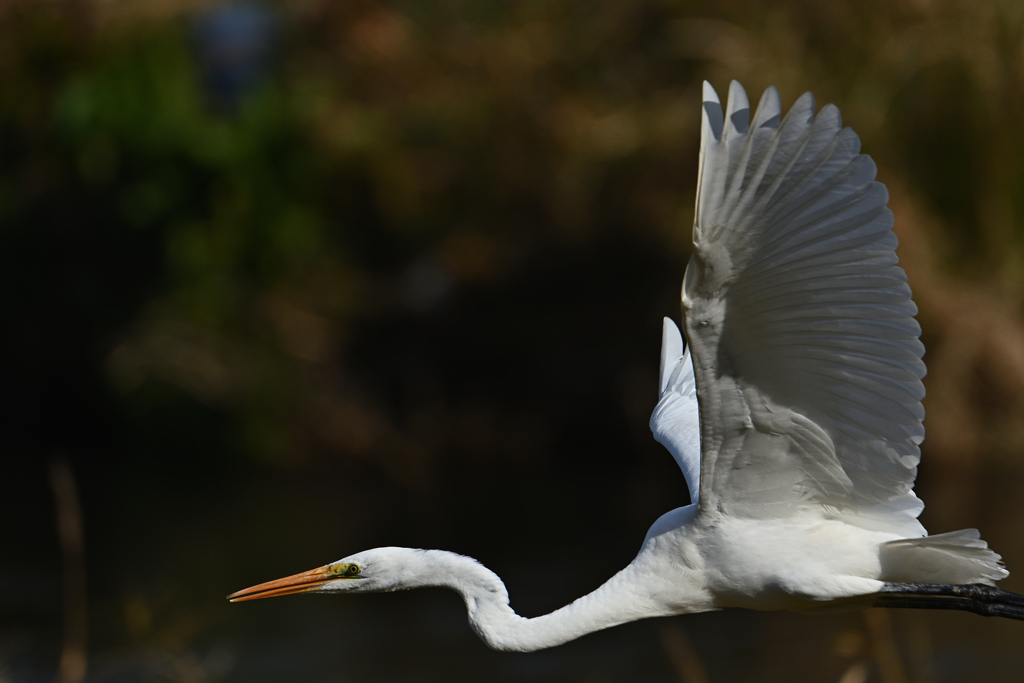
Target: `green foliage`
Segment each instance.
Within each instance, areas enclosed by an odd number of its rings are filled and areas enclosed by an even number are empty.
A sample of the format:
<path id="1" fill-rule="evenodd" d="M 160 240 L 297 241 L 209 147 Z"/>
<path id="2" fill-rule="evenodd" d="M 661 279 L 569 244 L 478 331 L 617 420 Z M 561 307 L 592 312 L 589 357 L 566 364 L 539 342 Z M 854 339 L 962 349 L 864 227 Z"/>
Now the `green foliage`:
<path id="1" fill-rule="evenodd" d="M 1020 11 L 997 3 L 983 11 L 875 2 L 856 7 L 790 2 L 767 9 L 726 2 L 711 9 L 681 2 L 567 3 L 327 5 L 311 12 L 279 7 L 279 50 L 270 70 L 232 112 L 219 111 L 204 94 L 191 18 L 183 11 L 148 19 L 108 16 L 92 8 L 91 31 L 75 31 L 77 16 L 57 8 L 12 12 L 2 28 L 8 42 L 0 116 L 5 154 L 0 179 L 0 215 L 9 253 L 24 251 L 26 234 L 41 231 L 58 240 L 77 218 L 94 241 L 117 246 L 87 267 L 108 272 L 86 316 L 96 319 L 94 352 L 106 357 L 104 372 L 128 401 L 143 382 L 159 382 L 234 417 L 241 450 L 283 459 L 318 440 L 296 414 L 316 403 L 366 401 L 347 359 L 362 326 L 434 306 L 411 292 L 425 276 L 443 293 L 478 286 L 503 287 L 522 265 L 547 249 L 620 240 L 684 254 L 696 143 L 696 95 L 700 77 L 738 77 L 752 87 L 777 82 L 788 100 L 806 88 L 838 100 L 883 164 L 889 163 L 940 217 L 958 257 L 1016 264 L 1020 230 L 1021 138 L 1009 115 L 1021 92 L 1016 50 Z M 395 415 L 381 415 L 384 432 L 404 430 Z M 60 260 L 33 261 L 39 279 Z M 325 389 L 310 378 L 327 375 L 339 378 Z M 114 273 L 135 260 L 129 278 Z"/>

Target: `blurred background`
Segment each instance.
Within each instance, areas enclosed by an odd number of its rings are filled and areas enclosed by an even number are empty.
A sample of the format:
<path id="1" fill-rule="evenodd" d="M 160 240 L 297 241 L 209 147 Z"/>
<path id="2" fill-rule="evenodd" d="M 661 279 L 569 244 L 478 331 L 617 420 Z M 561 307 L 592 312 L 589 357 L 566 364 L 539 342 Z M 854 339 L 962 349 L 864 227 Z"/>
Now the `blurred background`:
<path id="1" fill-rule="evenodd" d="M 475 556 L 506 579 L 515 609 L 531 617 L 576 599 L 630 561 L 654 518 L 687 500 L 684 480 L 646 427 L 656 396 L 661 317 L 679 315 L 678 292 L 689 253 L 703 78 L 723 92 L 735 77 L 756 97 L 774 83 L 787 107 L 806 89 L 840 106 L 891 192 L 902 261 L 916 295 L 928 353 L 927 438 L 919 480 L 925 526 L 937 532 L 977 526 L 1014 572 L 1002 587 L 1024 593 L 1024 125 L 1024 5 L 1016 0 L 739 1 L 655 0 L 392 1 L 8 0 L 0 3 L 0 284 L 3 444 L 0 469 L 0 682 L 243 681 L 815 681 L 905 683 L 1024 680 L 1024 626 L 965 614 L 873 611 L 823 617 L 735 612 L 638 622 L 528 656 L 492 653 L 469 631 L 460 598 L 442 590 L 347 598 L 299 597 L 231 605 L 227 593 L 383 544 L 446 548 Z"/>

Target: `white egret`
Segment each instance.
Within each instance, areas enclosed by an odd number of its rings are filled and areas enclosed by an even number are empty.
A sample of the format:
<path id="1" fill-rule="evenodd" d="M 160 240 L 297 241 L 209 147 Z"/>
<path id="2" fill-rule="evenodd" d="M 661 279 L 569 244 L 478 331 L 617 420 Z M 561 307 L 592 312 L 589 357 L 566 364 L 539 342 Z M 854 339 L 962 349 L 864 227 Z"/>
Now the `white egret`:
<path id="1" fill-rule="evenodd" d="M 880 606 L 955 609 L 1024 620 L 1024 597 L 993 586 L 1009 574 L 975 529 L 929 536 L 917 518 L 924 505 L 912 491 L 923 438 L 923 347 L 905 272 L 899 267 L 887 192 L 853 130 L 841 126 L 839 109 L 829 104 L 815 117 L 812 94 L 802 95 L 783 120 L 778 91 L 767 89 L 752 120 L 746 91 L 733 81 L 724 113 L 714 88 L 704 85 L 702 140 L 691 259 L 685 273 L 682 296 L 687 346 L 673 321 L 665 319 L 661 356 L 660 399 L 650 421 L 655 438 L 669 450 L 684 473 L 693 503 L 666 513 L 652 525 L 635 559 L 595 591 L 548 615 L 523 619 L 510 608 L 507 590 L 499 577 L 473 559 L 450 552 L 388 547 L 357 553 L 326 566 L 243 590 L 228 597 L 240 601 L 302 592 L 357 593 L 443 585 L 463 595 L 471 627 L 493 649 L 526 652 L 557 645 L 591 632 L 637 619 L 735 607 L 808 612 L 830 608 Z"/>

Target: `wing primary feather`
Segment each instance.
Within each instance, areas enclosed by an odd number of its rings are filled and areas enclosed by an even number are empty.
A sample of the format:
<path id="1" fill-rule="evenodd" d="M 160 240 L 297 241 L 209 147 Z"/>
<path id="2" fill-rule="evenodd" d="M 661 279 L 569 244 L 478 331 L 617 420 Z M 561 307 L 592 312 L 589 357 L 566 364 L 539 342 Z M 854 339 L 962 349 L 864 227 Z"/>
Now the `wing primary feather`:
<path id="1" fill-rule="evenodd" d="M 719 97 L 711 84 L 705 81 L 703 87 L 703 140 L 715 139 L 716 141 L 721 139 L 723 131 L 724 118 Z"/>
<path id="2" fill-rule="evenodd" d="M 708 176 L 718 176 L 718 171 L 708 167 L 707 161 L 713 153 L 713 149 L 717 147 L 722 134 L 724 118 L 719 98 L 716 92 L 709 82 L 705 81 L 703 87 L 702 122 L 701 148 L 699 160 L 697 198 L 697 216 L 701 211 L 701 205 L 706 201 L 716 201 L 712 198 L 704 198 L 705 193 L 704 189 L 707 185 L 720 189 L 721 183 L 716 182 L 716 178 Z M 694 232 L 694 240 L 701 229 L 695 217 Z"/>
<path id="3" fill-rule="evenodd" d="M 746 92 L 738 81 L 733 80 L 730 85 L 726 115 L 726 119 L 729 124 L 726 135 L 727 137 L 741 136 L 745 134 L 749 128 L 750 106 Z"/>
<path id="4" fill-rule="evenodd" d="M 759 103 L 753 120 L 752 127 L 756 129 L 763 128 L 768 128 L 773 129 L 778 127 L 781 121 L 781 99 L 778 91 L 774 86 L 770 86 L 765 90 Z"/>

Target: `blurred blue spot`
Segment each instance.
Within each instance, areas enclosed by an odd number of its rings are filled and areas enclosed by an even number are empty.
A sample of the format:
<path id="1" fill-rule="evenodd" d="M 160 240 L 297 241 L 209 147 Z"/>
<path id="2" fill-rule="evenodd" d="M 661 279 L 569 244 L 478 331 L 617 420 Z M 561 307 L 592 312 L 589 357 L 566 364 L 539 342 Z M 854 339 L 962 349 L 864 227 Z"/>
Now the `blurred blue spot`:
<path id="1" fill-rule="evenodd" d="M 193 33 L 194 45 L 204 91 L 211 108 L 226 114 L 234 114 L 245 97 L 265 81 L 273 62 L 277 39 L 277 16 L 262 3 L 241 1 L 217 5 L 199 14 L 194 21 Z"/>

